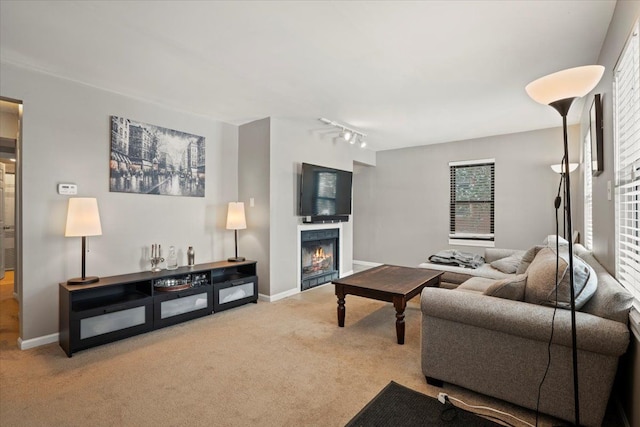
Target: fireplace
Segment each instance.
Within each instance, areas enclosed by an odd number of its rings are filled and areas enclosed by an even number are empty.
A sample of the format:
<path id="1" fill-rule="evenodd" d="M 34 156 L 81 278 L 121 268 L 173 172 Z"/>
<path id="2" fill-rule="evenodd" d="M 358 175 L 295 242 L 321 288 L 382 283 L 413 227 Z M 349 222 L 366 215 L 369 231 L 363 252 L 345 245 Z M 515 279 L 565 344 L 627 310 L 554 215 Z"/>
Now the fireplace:
<path id="1" fill-rule="evenodd" d="M 339 253 L 338 249 L 339 245 L 339 229 L 326 229 L 301 231 L 301 290 L 305 290 L 329 282 L 339 277 Z"/>

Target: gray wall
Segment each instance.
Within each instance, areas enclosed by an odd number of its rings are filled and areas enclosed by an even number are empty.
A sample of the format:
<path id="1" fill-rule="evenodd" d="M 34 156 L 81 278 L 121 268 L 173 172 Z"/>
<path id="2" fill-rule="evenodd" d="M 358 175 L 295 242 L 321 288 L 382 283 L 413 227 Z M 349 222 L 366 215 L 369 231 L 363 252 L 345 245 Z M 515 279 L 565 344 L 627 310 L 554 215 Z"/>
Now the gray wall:
<path id="1" fill-rule="evenodd" d="M 315 119 L 294 119 L 273 117 L 241 126 L 239 144 L 239 172 L 240 176 L 239 199 L 247 204 L 251 196 L 255 198 L 256 208 L 247 208 L 247 222 L 250 215 L 255 215 L 262 228 L 254 233 L 244 232 L 241 241 L 246 253 L 265 257 L 257 261 L 267 267 L 269 272 L 260 277 L 260 293 L 264 296 L 278 298 L 299 288 L 297 257 L 298 226 L 302 222 L 297 212 L 300 165 L 305 162 L 352 171 L 354 163 L 375 164 L 375 152 L 364 150 L 334 138 L 338 135 Z M 343 223 L 343 251 L 341 255 L 344 273 L 352 270 L 353 237 L 352 226 L 359 219 L 353 214 L 348 223 Z M 263 200 L 268 194 L 269 200 Z"/>
<path id="2" fill-rule="evenodd" d="M 426 146 L 377 152 L 377 167 L 357 167 L 354 180 L 354 213 L 358 220 L 354 224 L 354 260 L 414 266 L 427 260 L 428 256 L 442 249 L 448 248 L 449 206 L 449 161 L 495 158 L 495 246 L 502 248 L 526 249 L 541 242 L 547 235 L 555 233 L 555 214 L 553 203 L 558 187 L 559 176 L 550 169 L 550 164 L 559 163 L 563 155 L 562 128 L 549 129 Z M 571 162 L 579 159 L 578 142 L 579 126 L 571 126 L 569 132 Z M 460 250 L 483 253 L 483 249 L 476 247 L 454 246 Z"/>
<path id="3" fill-rule="evenodd" d="M 0 112 L 0 137 L 12 139 L 17 139 L 18 126 L 18 122 L 19 118 L 17 113 L 5 112 Z"/>
<path id="4" fill-rule="evenodd" d="M 0 67 L 0 93 L 4 96 L 24 101 L 22 156 L 23 238 L 23 277 L 20 312 L 22 341 L 45 337 L 58 332 L 58 283 L 80 274 L 80 238 L 64 238 L 64 228 L 68 197 L 56 194 L 56 184 L 62 182 L 77 183 L 80 196 L 97 197 L 101 216 L 103 236 L 88 237 L 87 274 L 103 276 L 140 271 L 151 267 L 144 255 L 149 244 L 175 245 L 180 251 L 180 263 L 186 263 L 186 249 L 189 244 L 195 247 L 197 263 L 221 259 L 233 254 L 233 234 L 225 230 L 226 203 L 237 198 L 237 127 L 130 98 L 66 80 L 3 63 Z M 206 193 L 204 198 L 109 193 L 110 115 L 121 116 L 206 137 Z"/>
<path id="5" fill-rule="evenodd" d="M 585 99 L 582 115 L 581 128 L 583 141 L 589 127 L 589 110 L 593 101 L 594 94 L 598 93 L 602 94 L 603 104 L 603 113 L 604 139 L 603 143 L 604 171 L 598 176 L 593 178 L 593 253 L 611 274 L 615 271 L 615 209 L 614 200 L 607 200 L 607 183 L 611 181 L 612 189 L 615 182 L 614 174 L 613 103 L 613 71 L 616 63 L 630 34 L 633 25 L 640 15 L 640 1 L 618 1 L 605 41 L 598 59 L 597 64 L 605 66 L 605 73 L 599 84 Z"/>
<path id="6" fill-rule="evenodd" d="M 238 189 L 239 199 L 245 203 L 245 211 L 247 223 L 247 229 L 240 232 L 239 243 L 239 255 L 258 261 L 259 294 L 269 295 L 270 283 L 269 276 L 270 254 L 270 167 L 269 155 L 270 149 L 270 119 L 266 118 L 240 126 L 239 131 L 238 165 L 239 175 Z M 250 198 L 254 198 L 254 207 L 250 207 Z"/>

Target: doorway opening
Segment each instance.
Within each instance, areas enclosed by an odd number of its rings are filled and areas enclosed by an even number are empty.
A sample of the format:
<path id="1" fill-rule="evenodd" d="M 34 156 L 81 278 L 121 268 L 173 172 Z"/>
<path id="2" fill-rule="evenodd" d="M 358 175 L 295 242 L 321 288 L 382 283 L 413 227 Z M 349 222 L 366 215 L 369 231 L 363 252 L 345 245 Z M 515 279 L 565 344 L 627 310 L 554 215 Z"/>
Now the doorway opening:
<path id="1" fill-rule="evenodd" d="M 21 325 L 20 320 L 22 285 L 21 262 L 21 245 L 20 208 L 21 204 L 20 191 L 21 174 L 20 159 L 20 151 L 22 112 L 22 102 L 11 98 L 0 97 L 0 347 L 4 345 L 19 345 Z"/>

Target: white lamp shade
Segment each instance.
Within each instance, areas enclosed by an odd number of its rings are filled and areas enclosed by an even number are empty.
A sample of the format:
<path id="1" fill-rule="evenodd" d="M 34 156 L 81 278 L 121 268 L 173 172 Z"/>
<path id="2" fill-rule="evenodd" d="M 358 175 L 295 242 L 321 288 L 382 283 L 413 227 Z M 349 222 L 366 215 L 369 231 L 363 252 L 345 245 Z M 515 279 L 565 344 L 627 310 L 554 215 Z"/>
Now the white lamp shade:
<path id="1" fill-rule="evenodd" d="M 228 206 L 227 222 L 226 227 L 228 229 L 238 230 L 241 229 L 246 229 L 246 223 L 244 207 L 244 202 L 230 202 Z"/>
<path id="2" fill-rule="evenodd" d="M 604 72 L 604 67 L 599 65 L 589 65 L 563 70 L 540 78 L 528 84 L 525 89 L 529 96 L 535 101 L 545 105 L 549 105 L 553 102 L 565 99 L 583 97 L 596 87 Z"/>
<path id="3" fill-rule="evenodd" d="M 70 198 L 68 202 L 68 208 L 65 232 L 65 237 L 90 236 L 102 235 L 101 225 L 97 202 L 97 198 Z"/>
<path id="4" fill-rule="evenodd" d="M 551 168 L 554 172 L 559 174 L 564 173 L 564 164 L 553 164 L 555 165 L 551 165 Z M 570 173 L 576 170 L 579 165 L 579 163 L 569 163 L 569 171 Z"/>

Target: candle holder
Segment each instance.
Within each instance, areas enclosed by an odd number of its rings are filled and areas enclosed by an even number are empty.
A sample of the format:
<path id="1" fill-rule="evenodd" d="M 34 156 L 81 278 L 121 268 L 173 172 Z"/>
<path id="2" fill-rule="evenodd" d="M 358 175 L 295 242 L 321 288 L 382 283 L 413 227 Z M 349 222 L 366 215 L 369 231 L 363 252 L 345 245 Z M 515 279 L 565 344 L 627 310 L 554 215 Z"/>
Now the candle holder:
<path id="1" fill-rule="evenodd" d="M 151 265 L 151 272 L 158 272 L 163 269 L 158 265 L 163 262 L 164 262 L 164 258 L 162 256 L 161 244 L 151 244 L 151 255 L 150 259 Z"/>

